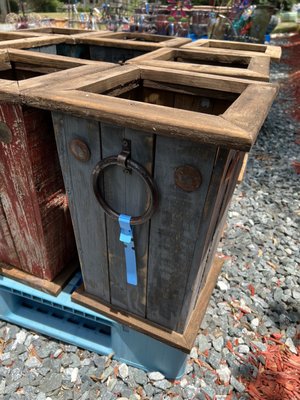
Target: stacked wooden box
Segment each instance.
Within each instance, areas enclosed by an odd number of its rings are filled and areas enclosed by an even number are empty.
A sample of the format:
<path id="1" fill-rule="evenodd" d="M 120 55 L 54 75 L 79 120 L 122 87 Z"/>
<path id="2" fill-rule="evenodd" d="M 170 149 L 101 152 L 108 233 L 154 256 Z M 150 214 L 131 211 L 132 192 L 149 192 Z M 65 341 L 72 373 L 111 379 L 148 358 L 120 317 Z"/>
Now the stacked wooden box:
<path id="1" fill-rule="evenodd" d="M 67 193 L 84 282 L 84 286 L 73 295 L 74 300 L 187 352 L 192 346 L 222 264 L 215 256 L 216 249 L 226 216 L 226 212 L 241 169 L 244 155 L 252 146 L 277 92 L 277 87 L 268 83 L 270 57 L 255 50 L 215 50 L 196 48 L 160 48 L 169 46 L 157 36 L 154 47 L 147 35 L 104 34 L 100 37 L 94 34 L 88 38 L 82 35 L 76 39 L 78 45 L 89 45 L 90 57 L 96 48 L 98 55 L 92 58 L 116 61 L 129 59 L 126 65 L 99 70 L 93 64 L 75 68 L 68 81 L 50 76 L 35 78 L 35 82 L 20 82 L 17 93 L 8 83 L 1 91 L 12 101 L 16 101 L 16 93 L 24 106 L 51 111 L 58 153 Z M 128 284 L 126 271 L 128 267 L 120 237 L 119 214 L 131 216 L 138 284 Z M 127 54 L 110 52 L 114 49 L 126 49 Z M 132 60 L 137 51 L 147 53 Z"/>

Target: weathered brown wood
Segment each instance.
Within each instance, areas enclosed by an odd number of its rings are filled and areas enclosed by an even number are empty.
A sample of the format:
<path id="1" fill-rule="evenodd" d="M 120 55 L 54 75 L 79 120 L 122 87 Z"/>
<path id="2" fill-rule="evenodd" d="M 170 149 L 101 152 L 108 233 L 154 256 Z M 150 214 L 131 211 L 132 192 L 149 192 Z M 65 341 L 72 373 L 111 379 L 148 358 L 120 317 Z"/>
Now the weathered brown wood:
<path id="1" fill-rule="evenodd" d="M 238 185 L 239 184 L 243 181 L 245 174 L 247 166 L 248 158 L 248 154 L 245 154 L 243 161 L 242 167 L 239 174 L 237 181 Z"/>
<path id="2" fill-rule="evenodd" d="M 51 45 L 65 42 L 67 40 L 68 36 L 58 35 L 48 35 L 46 36 L 39 36 L 27 38 L 11 40 L 4 41 L 0 42 L 0 49 L 12 48 L 25 49 L 34 48 L 44 46 L 49 46 Z"/>
<path id="3" fill-rule="evenodd" d="M 205 286 L 202 290 L 197 301 L 197 303 L 190 318 L 188 325 L 183 334 L 180 334 L 174 331 L 166 329 L 158 325 L 126 312 L 112 307 L 108 304 L 103 302 L 96 297 L 85 292 L 83 285 L 72 293 L 72 301 L 87 307 L 95 311 L 103 314 L 116 321 L 133 328 L 145 334 L 155 338 L 167 344 L 189 353 L 198 334 L 201 322 L 205 314 L 211 294 L 214 288 L 221 270 L 224 262 L 222 258 L 216 257 L 208 275 Z"/>
<path id="4" fill-rule="evenodd" d="M 238 55 L 249 56 L 253 55 L 264 56 L 270 57 L 272 61 L 279 61 L 281 57 L 281 48 L 278 46 L 273 46 L 240 42 L 225 41 L 217 40 L 204 40 L 200 39 L 182 46 L 182 48 L 192 48 L 197 49 L 200 51 L 215 53 L 220 52 L 224 54 L 230 51 L 232 55 Z"/>
<path id="5" fill-rule="evenodd" d="M 23 31 L 13 31 L 7 32 L 1 31 L 0 34 L 0 41 L 6 41 L 18 39 L 31 38 L 31 37 L 35 38 L 41 36 L 40 34 L 32 32 L 30 32 L 26 30 L 21 30 Z"/>
<path id="6" fill-rule="evenodd" d="M 43 292 L 56 296 L 59 294 L 69 280 L 74 274 L 78 268 L 78 261 L 74 261 L 66 266 L 62 271 L 53 281 L 49 281 L 30 274 L 17 268 L 7 264 L 0 262 L 0 275 L 16 280 L 27 285 L 31 287 L 42 291 Z"/>
<path id="7" fill-rule="evenodd" d="M 148 132 L 150 131 L 162 135 L 185 138 L 194 141 L 200 141 L 204 143 L 220 145 L 246 150 L 250 149 L 252 142 L 246 131 L 226 121 L 222 117 L 192 112 L 184 110 L 177 110 L 158 105 L 146 104 L 131 100 L 121 99 L 79 91 L 62 91 L 48 92 L 46 96 L 39 91 L 23 93 L 24 101 L 33 106 L 49 109 L 66 112 L 83 117 L 89 118 L 93 118 L 109 123 L 113 123 L 118 119 L 118 123 L 130 128 L 137 129 Z"/>
<path id="8" fill-rule="evenodd" d="M 276 96 L 279 88 L 275 86 L 268 86 L 262 91 L 258 91 L 255 87 L 250 85 L 232 105 L 225 112 L 222 117 L 223 118 L 246 130 L 252 138 L 252 142 L 254 143 L 261 127 L 268 113 L 272 103 Z M 252 112 L 249 112 L 250 108 Z"/>
<path id="9" fill-rule="evenodd" d="M 231 76 L 237 78 L 252 79 L 265 81 L 269 81 L 269 59 L 266 57 L 246 57 L 234 55 L 205 53 L 191 50 L 177 49 L 160 49 L 155 51 L 128 61 L 127 63 L 142 65 L 185 71 L 220 75 Z M 249 65 L 252 60 L 251 67 Z M 246 67 L 242 68 L 243 64 Z"/>
<path id="10" fill-rule="evenodd" d="M 92 45 L 105 46 L 117 47 L 131 49 L 141 50 L 146 51 L 151 51 L 163 47 L 179 47 L 187 43 L 191 42 L 191 39 L 185 38 L 174 38 L 166 36 L 158 35 L 154 35 L 146 33 L 136 33 L 126 32 L 124 33 L 118 32 L 114 33 L 108 33 L 96 35 L 83 35 L 76 37 L 76 43 L 83 43 Z"/>

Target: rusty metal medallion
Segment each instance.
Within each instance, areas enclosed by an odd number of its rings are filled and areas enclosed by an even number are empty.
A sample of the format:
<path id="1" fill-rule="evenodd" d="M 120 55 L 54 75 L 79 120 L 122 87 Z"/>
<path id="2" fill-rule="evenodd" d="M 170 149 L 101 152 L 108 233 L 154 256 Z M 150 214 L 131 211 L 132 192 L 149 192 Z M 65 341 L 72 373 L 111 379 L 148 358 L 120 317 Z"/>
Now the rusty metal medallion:
<path id="1" fill-rule="evenodd" d="M 176 186 L 183 190 L 187 192 L 192 192 L 197 190 L 201 185 L 202 181 L 202 177 L 200 171 L 196 168 L 192 166 L 188 165 L 184 165 L 184 166 L 177 167 L 174 174 L 175 182 Z"/>
<path id="2" fill-rule="evenodd" d="M 77 160 L 82 162 L 86 162 L 90 159 L 91 155 L 90 150 L 87 144 L 83 141 L 79 139 L 74 139 L 69 142 L 69 149 L 72 154 Z"/>
<path id="3" fill-rule="evenodd" d="M 9 144 L 12 140 L 12 133 L 8 126 L 3 122 L 0 122 L 0 141 L 6 144 Z"/>

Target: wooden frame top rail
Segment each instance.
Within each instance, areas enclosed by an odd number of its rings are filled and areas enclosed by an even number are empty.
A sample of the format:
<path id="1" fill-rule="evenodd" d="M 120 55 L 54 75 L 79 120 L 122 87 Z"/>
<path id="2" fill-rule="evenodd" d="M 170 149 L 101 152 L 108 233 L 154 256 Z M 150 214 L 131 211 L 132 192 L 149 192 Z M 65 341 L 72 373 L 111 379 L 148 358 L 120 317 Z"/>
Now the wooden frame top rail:
<path id="1" fill-rule="evenodd" d="M 69 37 L 64 35 L 47 35 L 43 36 L 37 36 L 20 39 L 10 40 L 8 40 L 0 42 L 0 49 L 13 48 L 23 49 L 27 49 L 44 46 L 48 46 L 52 45 L 66 42 Z"/>
<path id="2" fill-rule="evenodd" d="M 216 40 L 210 39 L 200 39 L 182 46 L 184 48 L 195 48 L 203 51 L 203 49 L 213 53 L 220 51 L 224 54 L 228 51 L 240 53 L 242 55 L 248 56 L 255 55 L 266 56 L 270 57 L 272 61 L 279 61 L 281 57 L 281 47 L 269 45 L 248 43 L 231 41 Z"/>
<path id="3" fill-rule="evenodd" d="M 103 33 L 82 35 L 75 37 L 76 43 L 81 43 L 86 44 L 103 46 L 112 47 L 131 48 L 138 49 L 146 51 L 151 51 L 163 47 L 179 47 L 192 41 L 188 38 L 177 38 L 159 35 L 155 35 L 144 33 L 132 33 L 128 32 L 104 33 Z"/>
<path id="4" fill-rule="evenodd" d="M 179 70 L 228 76 L 264 81 L 269 81 L 270 58 L 266 57 L 260 57 L 255 55 L 247 56 L 240 54 L 224 54 L 220 52 L 213 53 L 209 52 L 200 52 L 186 48 L 177 48 L 173 49 L 167 48 L 162 48 L 127 61 L 126 64 L 132 64 L 154 66 L 158 66 L 164 68 L 169 68 Z M 241 64 L 247 67 L 239 67 L 234 64 Z M 181 62 L 174 59 L 181 58 Z M 211 65 L 211 63 L 216 63 L 216 65 Z M 188 61 L 183 60 L 188 58 Z"/>
<path id="5" fill-rule="evenodd" d="M 188 138 L 195 141 L 248 151 L 254 143 L 278 90 L 276 85 L 259 82 L 209 75 L 147 67 L 143 66 L 136 67 L 128 65 L 92 75 L 88 82 L 68 82 L 68 87 L 58 86 L 49 86 L 49 90 L 43 91 L 36 87 L 23 86 L 21 81 L 19 86 L 20 94 L 24 103 L 32 106 L 69 113 L 80 117 L 99 120 L 114 124 L 118 121 L 124 126 L 148 132 L 170 136 Z M 172 91 L 175 86 L 185 91 L 189 88 L 209 91 L 222 94 L 227 93 L 235 95 L 236 99 L 222 115 L 213 115 L 120 98 L 111 96 L 109 91 L 123 93 L 117 91 L 124 88 L 127 84 L 132 88 L 132 81 L 137 85 L 141 85 L 145 82 L 168 87 Z"/>

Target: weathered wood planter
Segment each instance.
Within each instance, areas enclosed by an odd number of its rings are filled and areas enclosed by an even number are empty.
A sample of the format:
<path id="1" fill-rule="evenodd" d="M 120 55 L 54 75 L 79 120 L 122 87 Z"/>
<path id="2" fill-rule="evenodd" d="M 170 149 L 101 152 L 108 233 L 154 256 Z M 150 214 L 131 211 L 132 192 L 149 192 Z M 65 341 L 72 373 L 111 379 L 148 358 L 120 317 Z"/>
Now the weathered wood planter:
<path id="1" fill-rule="evenodd" d="M 26 51 L 9 49 L 0 52 L 0 180 L 1 184 L 0 203 L 0 253 L 1 273 L 20 279 L 55 294 L 60 289 L 55 285 L 45 285 L 42 280 L 52 281 L 62 271 L 64 281 L 74 272 L 74 265 L 69 265 L 76 255 L 73 233 L 56 147 L 51 116 L 49 112 L 23 105 L 20 90 L 39 86 L 41 91 L 47 90 L 47 85 L 63 84 L 68 86 L 68 79 L 82 77 L 82 71 L 87 67 L 90 73 L 114 67 L 113 65 L 88 61 L 69 59 L 65 57 L 53 56 Z M 63 269 L 68 269 L 68 274 Z"/>
<path id="2" fill-rule="evenodd" d="M 270 60 L 268 57 L 252 56 L 246 56 L 233 54 L 215 53 L 213 54 L 209 52 L 203 53 L 196 50 L 180 49 L 169 49 L 163 48 L 132 59 L 126 62 L 131 64 L 146 65 L 157 67 L 168 68 L 184 71 L 188 71 L 229 76 L 240 78 L 251 79 L 265 81 L 269 81 L 269 74 Z"/>
<path id="3" fill-rule="evenodd" d="M 115 33 L 102 33 L 97 36 L 97 34 L 91 34 L 78 36 L 76 39 L 76 45 L 88 45 L 90 50 L 90 58 L 93 60 L 98 60 L 117 63 L 126 61 L 130 59 L 144 54 L 162 47 L 179 47 L 191 41 L 191 39 L 183 38 L 177 38 L 166 36 L 138 33 L 126 33 L 119 32 Z"/>
<path id="4" fill-rule="evenodd" d="M 36 51 L 40 51 L 44 53 L 57 54 L 56 46 L 60 43 L 64 43 L 68 38 L 68 36 L 58 35 L 52 35 L 40 36 L 36 33 L 32 33 L 31 32 L 32 36 L 23 38 L 17 37 L 13 39 L 0 40 L 0 49 L 12 48 L 19 49 L 28 49 Z M 28 31 L 28 35 L 30 34 Z"/>
<path id="5" fill-rule="evenodd" d="M 188 351 L 192 346 L 218 275 L 219 267 L 213 262 L 226 211 L 238 177 L 244 155 L 252 146 L 277 92 L 277 87 L 266 83 L 148 67 L 138 67 L 126 65 L 104 73 L 102 78 L 83 86 L 83 90 L 27 91 L 23 97 L 28 104 L 52 110 L 58 151 L 68 195 L 85 286 L 72 296 L 74 300 L 181 349 Z M 124 256 L 124 245 L 120 240 L 120 227 L 124 222 L 124 216 L 119 219 L 119 213 L 129 216 L 133 232 L 134 251 L 132 240 L 127 240 L 127 249 Z M 123 226 L 121 240 L 130 235 Z M 137 258 L 135 264 L 132 250 Z"/>
<path id="6" fill-rule="evenodd" d="M 191 43 L 184 45 L 183 48 L 196 48 L 201 51 L 209 51 L 212 53 L 221 52 L 226 55 L 228 50 L 235 52 L 238 54 L 246 56 L 257 55 L 270 57 L 272 61 L 279 61 L 281 57 L 281 47 L 269 45 L 248 43 L 241 42 L 227 41 L 207 39 L 200 39 Z"/>

